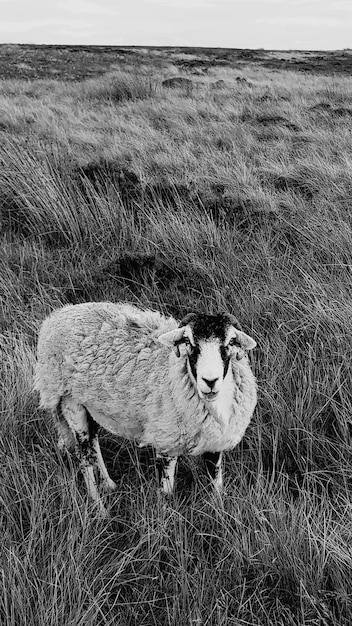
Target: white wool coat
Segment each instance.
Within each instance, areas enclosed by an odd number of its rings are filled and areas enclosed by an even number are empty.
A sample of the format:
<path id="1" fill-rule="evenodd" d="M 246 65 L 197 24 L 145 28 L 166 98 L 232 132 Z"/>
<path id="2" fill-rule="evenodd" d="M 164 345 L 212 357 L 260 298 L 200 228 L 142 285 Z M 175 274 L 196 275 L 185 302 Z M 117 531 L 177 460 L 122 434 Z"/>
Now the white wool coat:
<path id="1" fill-rule="evenodd" d="M 231 363 L 234 380 L 232 411 L 227 415 L 220 415 L 213 406 L 200 398 L 189 377 L 185 354 L 177 357 L 174 351 L 158 342 L 158 336 L 177 327 L 177 320 L 154 311 L 143 311 L 131 305 L 100 302 L 66 306 L 52 313 L 43 323 L 39 334 L 35 386 L 40 393 L 41 407 L 56 410 L 62 397 L 69 396 L 87 409 L 95 421 L 112 433 L 135 441 L 139 446 L 152 445 L 158 452 L 174 456 L 182 454 L 199 455 L 206 451 L 215 452 L 233 448 L 239 443 L 248 425 L 256 404 L 256 384 L 246 356 L 240 361 L 233 359 Z"/>

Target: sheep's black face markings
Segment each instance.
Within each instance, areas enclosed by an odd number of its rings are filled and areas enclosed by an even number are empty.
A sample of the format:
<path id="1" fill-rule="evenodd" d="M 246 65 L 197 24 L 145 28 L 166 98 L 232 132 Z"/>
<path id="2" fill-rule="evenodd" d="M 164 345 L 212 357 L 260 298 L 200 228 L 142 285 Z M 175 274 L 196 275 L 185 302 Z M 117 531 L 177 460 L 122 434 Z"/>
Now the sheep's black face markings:
<path id="1" fill-rule="evenodd" d="M 190 313 L 179 323 L 179 327 L 190 325 L 192 328 L 194 335 L 199 339 L 208 339 L 212 337 L 216 337 L 220 339 L 220 341 L 224 342 L 227 329 L 231 325 L 233 325 L 241 331 L 241 326 L 236 318 L 225 313 L 219 313 L 215 315 Z M 182 343 L 183 339 L 179 342 Z"/>
<path id="2" fill-rule="evenodd" d="M 196 381 L 197 376 L 196 367 L 198 358 L 200 353 L 200 349 L 198 344 L 192 345 L 188 337 L 183 337 L 183 338 L 175 342 L 175 346 L 177 347 L 182 344 L 186 345 L 188 350 L 188 360 L 192 374 Z"/>
<path id="3" fill-rule="evenodd" d="M 197 317 L 192 325 L 193 334 L 198 340 L 205 339 L 203 340 L 209 339 L 215 337 L 219 339 L 222 344 L 225 340 L 226 330 L 229 324 L 227 317 L 223 314 L 213 315 L 208 315 L 204 314 Z"/>
<path id="4" fill-rule="evenodd" d="M 177 346 L 183 343 L 187 345 L 188 349 L 188 359 L 191 372 L 195 380 L 197 380 L 197 363 L 201 350 L 199 343 L 203 341 L 207 341 L 215 339 L 219 341 L 220 354 L 223 364 L 223 379 L 227 375 L 230 362 L 230 355 L 229 348 L 224 345 L 229 326 L 235 323 L 237 327 L 240 327 L 236 319 L 225 314 L 221 313 L 215 315 L 200 314 L 200 315 L 189 314 L 180 324 L 188 324 L 192 327 L 192 332 L 196 345 L 192 345 L 186 336 L 174 344 Z"/>
<path id="5" fill-rule="evenodd" d="M 197 379 L 197 364 L 198 360 L 201 350 L 200 346 L 197 344 L 194 346 L 192 346 L 190 351 L 188 354 L 188 359 L 190 368 L 193 376 L 196 381 Z M 227 374 L 230 362 L 230 355 L 227 348 L 222 343 L 220 346 L 220 354 L 224 365 L 223 374 L 224 379 Z"/>
<path id="6" fill-rule="evenodd" d="M 197 371 L 196 367 L 198 358 L 200 353 L 200 349 L 198 345 L 196 345 L 191 352 L 188 357 L 191 370 L 193 375 L 196 380 L 197 377 Z M 229 367 L 230 361 L 230 356 L 226 347 L 222 344 L 220 347 L 220 352 L 221 356 L 224 366 L 224 370 L 223 377 L 225 378 Z"/>
<path id="7" fill-rule="evenodd" d="M 200 350 L 199 345 L 195 345 L 192 349 L 188 356 L 189 363 L 192 374 L 195 380 L 197 379 L 197 370 L 196 368 L 198 359 L 200 352 Z"/>
<path id="8" fill-rule="evenodd" d="M 220 351 L 221 357 L 223 361 L 224 365 L 224 379 L 226 375 L 229 367 L 230 361 L 230 354 L 228 353 L 228 349 L 223 345 L 220 346 Z"/>

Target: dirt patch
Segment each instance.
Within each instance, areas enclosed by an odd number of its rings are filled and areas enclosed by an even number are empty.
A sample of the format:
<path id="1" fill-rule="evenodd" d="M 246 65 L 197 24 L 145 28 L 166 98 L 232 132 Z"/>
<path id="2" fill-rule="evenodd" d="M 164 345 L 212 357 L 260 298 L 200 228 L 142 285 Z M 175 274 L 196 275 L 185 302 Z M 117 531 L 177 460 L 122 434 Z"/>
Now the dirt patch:
<path id="1" fill-rule="evenodd" d="M 181 88 L 192 89 L 193 85 L 193 82 L 189 79 L 184 77 L 178 76 L 177 77 L 173 77 L 166 79 L 162 82 L 162 86 L 165 88 L 169 88 L 174 89 Z"/>
<path id="2" fill-rule="evenodd" d="M 300 127 L 286 118 L 281 116 L 274 116 L 266 115 L 256 117 L 256 121 L 260 124 L 264 126 L 281 125 L 297 133 L 300 129 Z"/>
<path id="3" fill-rule="evenodd" d="M 280 191 L 292 191 L 301 195 L 307 200 L 311 201 L 314 197 L 314 193 L 307 182 L 304 182 L 304 179 L 300 180 L 290 176 L 282 175 L 278 175 L 273 178 L 272 182 L 275 188 Z"/>
<path id="4" fill-rule="evenodd" d="M 212 200 L 203 199 L 203 206 L 206 211 L 214 221 L 217 226 L 226 225 L 226 227 L 234 227 L 244 233 L 256 232 L 264 228 L 265 230 L 269 225 L 273 227 L 277 220 L 277 213 L 269 208 L 265 209 L 260 207 L 249 198 L 239 198 L 223 197 L 220 196 Z M 213 191 L 220 194 L 220 190 Z"/>
<path id="5" fill-rule="evenodd" d="M 241 116 L 241 120 L 247 122 L 253 122 L 265 127 L 282 126 L 294 132 L 298 132 L 302 129 L 298 125 L 293 122 L 285 117 L 278 115 L 262 115 L 254 117 L 247 113 L 245 113 Z"/>
<path id="6" fill-rule="evenodd" d="M 102 160 L 97 162 L 93 162 L 79 168 L 73 173 L 76 182 L 81 192 L 89 195 L 89 185 L 92 185 L 96 191 L 104 196 L 108 193 L 109 186 L 113 185 L 119 192 L 122 202 L 140 199 L 142 195 L 142 186 L 138 176 L 133 171 L 128 169 L 113 161 Z"/>
<path id="7" fill-rule="evenodd" d="M 319 113 L 327 113 L 331 116 L 340 117 L 352 117 L 352 108 L 350 107 L 339 106 L 339 107 L 334 106 L 330 103 L 324 101 L 312 106 L 307 110 Z"/>

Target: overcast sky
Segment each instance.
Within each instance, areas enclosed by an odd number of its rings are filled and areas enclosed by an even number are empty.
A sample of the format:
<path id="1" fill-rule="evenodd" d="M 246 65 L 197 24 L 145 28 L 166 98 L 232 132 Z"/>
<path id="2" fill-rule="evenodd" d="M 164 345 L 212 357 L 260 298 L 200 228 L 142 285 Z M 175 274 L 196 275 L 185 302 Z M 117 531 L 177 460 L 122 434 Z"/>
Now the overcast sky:
<path id="1" fill-rule="evenodd" d="M 282 49 L 333 49 L 352 48 L 352 0 L 0 0 L 0 43 L 136 45 L 189 46 Z"/>

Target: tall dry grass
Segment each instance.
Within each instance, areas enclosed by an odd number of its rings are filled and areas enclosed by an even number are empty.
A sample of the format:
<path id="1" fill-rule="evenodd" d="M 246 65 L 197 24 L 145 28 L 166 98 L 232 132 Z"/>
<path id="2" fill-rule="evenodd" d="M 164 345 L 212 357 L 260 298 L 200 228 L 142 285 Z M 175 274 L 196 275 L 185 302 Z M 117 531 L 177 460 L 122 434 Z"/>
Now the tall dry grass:
<path id="1" fill-rule="evenodd" d="M 0 89 L 1 237 L 0 259 L 1 405 L 0 442 L 2 453 L 0 490 L 1 558 L 0 622 L 13 625 L 99 624 L 310 625 L 350 624 L 351 607 L 351 258 L 352 238 L 350 217 L 352 80 L 310 77 L 254 70 L 247 73 L 252 85 L 237 85 L 234 70 L 218 70 L 227 83 L 221 90 L 211 86 L 217 72 L 197 81 L 191 93 L 161 89 L 162 70 L 148 72 L 118 74 L 72 86 L 56 82 L 3 82 Z M 131 445 L 105 434 L 102 450 L 119 489 L 107 502 L 112 515 L 108 522 L 99 522 L 87 499 L 74 460 L 59 455 L 51 422 L 38 408 L 31 381 L 36 335 L 41 320 L 53 308 L 69 302 L 125 299 L 180 316 L 193 309 L 213 312 L 225 308 L 235 313 L 259 344 L 252 359 L 259 386 L 259 406 L 243 441 L 226 459 L 225 492 L 221 501 L 213 500 L 200 461 L 185 459 L 180 463 L 175 498 L 168 504 L 156 495 L 155 465 L 151 451 L 137 453 Z"/>

